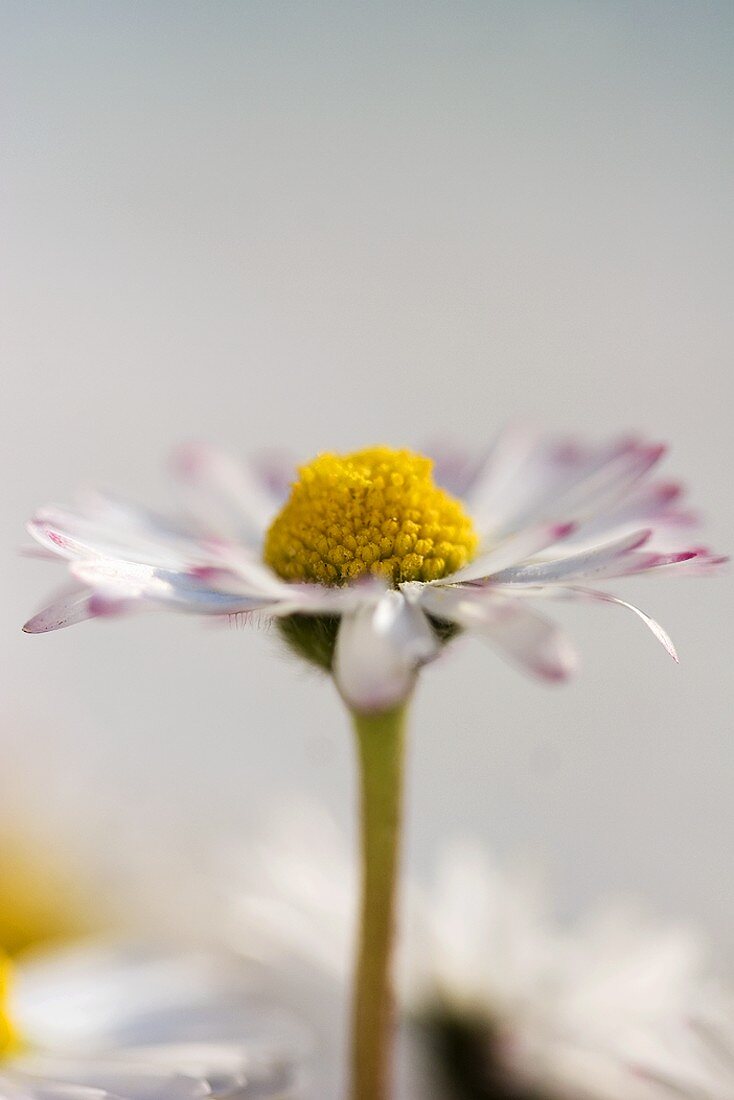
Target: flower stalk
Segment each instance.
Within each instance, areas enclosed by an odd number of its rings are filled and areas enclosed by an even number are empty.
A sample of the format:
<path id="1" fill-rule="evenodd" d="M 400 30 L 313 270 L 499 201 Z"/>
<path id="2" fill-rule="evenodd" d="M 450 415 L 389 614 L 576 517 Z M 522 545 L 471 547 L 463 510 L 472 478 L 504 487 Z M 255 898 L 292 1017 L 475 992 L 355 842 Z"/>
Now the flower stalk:
<path id="1" fill-rule="evenodd" d="M 362 890 L 353 1004 L 351 1061 L 352 1067 L 351 1100 L 388 1100 L 390 1095 L 394 1022 L 394 999 L 392 987 L 391 968 L 395 923 L 397 869 L 400 849 L 405 735 L 407 707 L 403 705 L 379 714 L 354 713 L 353 718 L 357 742 L 361 797 L 361 834 Z"/>

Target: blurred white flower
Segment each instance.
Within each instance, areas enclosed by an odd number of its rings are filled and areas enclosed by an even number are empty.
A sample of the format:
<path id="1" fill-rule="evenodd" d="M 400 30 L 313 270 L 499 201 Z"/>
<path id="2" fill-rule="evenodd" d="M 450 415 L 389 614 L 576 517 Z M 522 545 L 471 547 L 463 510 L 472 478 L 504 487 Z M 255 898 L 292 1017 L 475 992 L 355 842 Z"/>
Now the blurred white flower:
<path id="1" fill-rule="evenodd" d="M 331 671 L 346 702 L 356 711 L 378 711 L 398 705 L 411 693 L 418 671 L 458 629 L 475 632 L 527 672 L 551 682 L 566 679 L 576 668 L 576 652 L 558 628 L 537 611 L 534 601 L 552 598 L 618 604 L 635 612 L 674 658 L 675 650 L 665 631 L 649 616 L 595 584 L 637 574 L 698 575 L 712 571 L 724 560 L 687 540 L 693 516 L 680 507 L 681 486 L 648 478 L 665 449 L 631 438 L 597 446 L 512 429 L 500 436 L 481 461 L 443 455 L 436 461 L 409 451 L 378 447 L 343 456 L 322 454 L 295 474 L 295 468 L 264 478 L 254 466 L 240 467 L 211 447 L 192 446 L 181 453 L 175 466 L 186 492 L 191 520 L 174 521 L 103 495 L 88 496 L 78 509 L 48 507 L 38 512 L 28 527 L 46 555 L 67 561 L 73 584 L 26 624 L 27 632 L 42 633 L 98 616 L 158 608 L 216 616 L 243 616 L 256 611 L 277 621 L 294 649 Z"/>
<path id="2" fill-rule="evenodd" d="M 239 839 L 220 849 L 216 860 L 210 860 L 205 892 L 219 899 L 204 934 L 219 938 L 226 948 L 246 957 L 273 999 L 312 1024 L 317 1044 L 310 1100 L 327 1100 L 345 1095 L 345 1056 L 348 1042 L 350 977 L 352 970 L 357 917 L 358 872 L 349 841 L 326 810 L 307 800 L 291 796 L 286 808 L 271 808 L 261 831 L 253 831 L 244 845 Z"/>
<path id="3" fill-rule="evenodd" d="M 220 867 L 221 897 L 229 884 L 227 902 L 220 916 L 225 940 L 235 951 L 244 949 L 259 960 L 286 961 L 289 972 L 299 967 L 342 983 L 347 978 L 351 965 L 358 885 L 357 869 L 348 842 L 327 811 L 305 800 L 293 799 L 286 812 L 274 811 L 262 835 L 251 839 L 244 847 L 234 844 L 224 856 Z"/>
<path id="4" fill-rule="evenodd" d="M 734 1095 L 734 1018 L 721 991 L 706 982 L 698 940 L 686 929 L 658 923 L 632 907 L 605 908 L 587 919 L 564 925 L 549 914 L 540 877 L 526 870 L 502 871 L 470 842 L 444 845 L 430 890 L 411 884 L 404 889 L 398 960 L 398 993 L 432 1059 L 432 1095 L 482 1100 L 731 1100 Z M 349 971 L 357 878 L 350 846 L 325 812 L 296 803 L 266 830 L 267 840 L 252 843 L 239 853 L 239 884 L 230 858 L 232 898 L 226 910 L 225 932 L 229 947 L 267 959 L 277 971 L 280 990 L 298 973 L 299 987 L 290 989 L 292 1007 L 309 1012 L 344 988 Z M 400 1095 L 421 1097 L 407 1082 Z"/>
<path id="5" fill-rule="evenodd" d="M 289 1021 L 256 1003 L 236 958 L 199 954 L 177 955 L 144 945 L 99 942 L 34 955 L 18 964 L 4 991 L 5 1049 L 0 1065 L 0 1096 L 5 1100 L 238 1100 L 296 1097 L 294 1059 L 303 1036 Z"/>
<path id="6" fill-rule="evenodd" d="M 447 1067 L 459 1095 L 479 1098 L 532 1097 L 541 1100 L 663 1100 L 723 1100 L 734 1095 L 734 1045 L 730 1067 L 713 1068 L 715 1048 L 707 1048 L 696 1033 L 696 1022 L 723 1006 L 723 993 L 707 986 L 703 976 L 699 943 L 687 930 L 659 924 L 631 908 L 604 909 L 587 919 L 565 926 L 548 916 L 542 892 L 530 876 L 504 874 L 471 844 L 459 844 L 443 852 L 434 886 L 424 905 L 426 935 L 420 961 L 420 1013 L 437 1054 Z"/>

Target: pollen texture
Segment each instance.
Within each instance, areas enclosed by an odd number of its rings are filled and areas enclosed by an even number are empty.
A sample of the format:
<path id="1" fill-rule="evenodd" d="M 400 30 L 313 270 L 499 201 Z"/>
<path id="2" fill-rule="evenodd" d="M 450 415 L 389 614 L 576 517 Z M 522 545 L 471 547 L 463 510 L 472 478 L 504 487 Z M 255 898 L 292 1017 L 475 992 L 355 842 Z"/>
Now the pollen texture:
<path id="1" fill-rule="evenodd" d="M 369 573 L 382 576 L 395 585 L 407 581 L 427 581 L 444 577 L 465 565 L 473 555 L 479 542 L 472 522 L 459 501 L 433 483 L 431 459 L 409 451 L 377 447 L 346 455 L 322 454 L 299 470 L 299 479 L 293 484 L 290 497 L 266 534 L 264 560 L 285 580 L 341 586 Z"/>

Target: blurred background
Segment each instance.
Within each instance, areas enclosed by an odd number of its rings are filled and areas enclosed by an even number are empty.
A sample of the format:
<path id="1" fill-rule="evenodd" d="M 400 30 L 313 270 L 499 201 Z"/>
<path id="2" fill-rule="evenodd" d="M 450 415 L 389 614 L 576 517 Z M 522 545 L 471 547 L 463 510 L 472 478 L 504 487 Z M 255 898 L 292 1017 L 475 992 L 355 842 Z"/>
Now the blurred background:
<path id="1" fill-rule="evenodd" d="M 504 422 L 518 417 L 596 437 L 637 429 L 674 445 L 664 475 L 683 478 L 708 518 L 706 541 L 725 551 L 734 545 L 731 498 L 734 7 L 728 2 L 329 3 L 5 0 L 0 9 L 2 104 L 2 607 L 0 627 L 0 838 L 17 833 L 63 873 L 89 876 L 84 920 L 98 902 L 113 906 L 121 867 L 146 868 L 145 906 L 167 894 L 172 849 L 205 865 L 212 851 L 257 827 L 269 802 L 309 795 L 351 830 L 355 792 L 351 737 L 332 686 L 298 668 L 271 636 L 163 614 L 25 638 L 19 628 L 59 581 L 59 569 L 19 557 L 25 519 L 41 503 L 68 501 L 79 485 L 98 483 L 157 505 L 168 505 L 167 454 L 180 440 L 210 439 L 237 453 L 276 448 L 300 457 L 375 443 L 415 446 L 436 437 L 481 447 Z M 499 854 L 531 853 L 549 867 L 561 909 L 572 915 L 604 893 L 640 895 L 664 914 L 700 925 L 718 948 L 718 969 L 734 973 L 731 580 L 660 580 L 617 587 L 666 624 L 680 650 L 677 668 L 634 618 L 612 608 L 557 608 L 583 651 L 582 674 L 557 691 L 528 683 L 478 643 L 465 643 L 423 678 L 413 714 L 407 864 L 420 873 L 444 837 L 470 832 Z"/>

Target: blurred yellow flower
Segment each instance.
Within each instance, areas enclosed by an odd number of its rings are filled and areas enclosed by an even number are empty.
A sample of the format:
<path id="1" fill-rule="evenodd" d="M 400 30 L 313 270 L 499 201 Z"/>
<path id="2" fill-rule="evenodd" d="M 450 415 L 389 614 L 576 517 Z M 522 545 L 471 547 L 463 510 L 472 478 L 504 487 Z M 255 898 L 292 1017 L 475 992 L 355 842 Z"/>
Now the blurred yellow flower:
<path id="1" fill-rule="evenodd" d="M 76 937 L 92 930 L 92 922 L 84 905 L 80 886 L 49 852 L 27 837 L 3 828 L 0 832 L 0 953 L 12 956 L 25 949 L 49 942 Z M 0 960 L 0 994 L 4 975 Z M 2 1018 L 0 1014 L 0 1035 L 2 1035 Z"/>
<path id="2" fill-rule="evenodd" d="M 18 1046 L 18 1038 L 17 1033 L 8 1011 L 8 995 L 12 978 L 11 965 L 6 957 L 0 954 L 0 1057 L 13 1050 Z"/>

